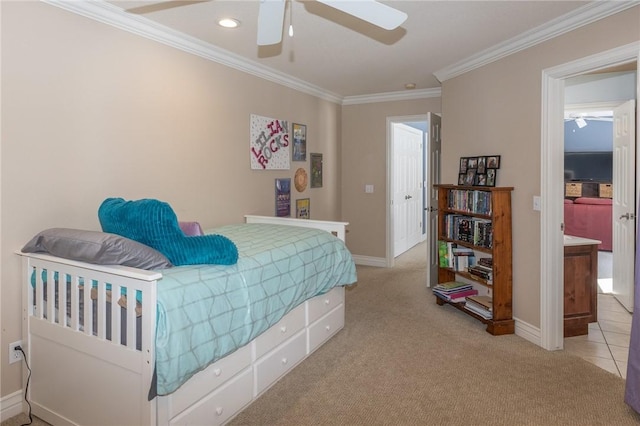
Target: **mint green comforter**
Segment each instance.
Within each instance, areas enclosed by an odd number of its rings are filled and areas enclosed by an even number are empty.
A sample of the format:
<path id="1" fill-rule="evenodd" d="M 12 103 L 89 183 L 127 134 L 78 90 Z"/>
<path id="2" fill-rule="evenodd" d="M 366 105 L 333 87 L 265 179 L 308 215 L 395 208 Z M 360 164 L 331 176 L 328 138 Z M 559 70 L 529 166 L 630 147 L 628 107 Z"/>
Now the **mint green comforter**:
<path id="1" fill-rule="evenodd" d="M 220 227 L 206 232 L 225 235 L 236 244 L 239 254 L 238 263 L 230 266 L 218 265 L 195 265 L 175 267 L 161 271 L 163 276 L 158 285 L 158 318 L 156 342 L 157 395 L 165 395 L 174 391 L 194 374 L 246 344 L 279 320 L 287 313 L 305 300 L 328 291 L 336 286 L 353 284 L 356 280 L 356 271 L 351 255 L 342 241 L 325 231 L 306 228 L 261 224 L 243 224 Z"/>

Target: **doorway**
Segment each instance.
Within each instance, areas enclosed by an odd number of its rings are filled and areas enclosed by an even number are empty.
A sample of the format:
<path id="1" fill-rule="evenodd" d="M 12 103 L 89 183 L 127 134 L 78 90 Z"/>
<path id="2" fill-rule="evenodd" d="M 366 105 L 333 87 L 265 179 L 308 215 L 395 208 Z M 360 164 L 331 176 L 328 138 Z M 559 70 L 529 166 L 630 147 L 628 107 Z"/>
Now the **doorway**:
<path id="1" fill-rule="evenodd" d="M 595 88 L 597 84 L 613 87 L 627 85 L 627 97 L 635 97 L 633 84 L 629 85 L 635 78 L 635 69 L 619 73 L 602 73 L 567 79 L 566 83 L 567 89 L 578 88 L 572 92 L 567 90 L 566 97 L 568 101 L 579 92 L 582 98 L 588 97 L 598 102 L 578 104 L 566 104 L 564 114 L 564 183 L 565 187 L 564 204 L 564 234 L 601 241 L 598 245 L 598 294 L 613 294 L 614 265 L 617 265 L 617 291 L 621 284 L 633 279 L 633 244 L 626 248 L 626 243 L 635 241 L 633 230 L 614 247 L 613 240 L 622 236 L 614 231 L 616 205 L 626 204 L 621 199 L 634 199 L 633 188 L 636 179 L 629 181 L 629 176 L 635 175 L 635 144 L 628 140 L 623 150 L 627 155 L 619 155 L 619 148 L 614 149 L 614 108 L 616 112 L 616 122 L 620 121 L 620 101 L 600 101 L 600 96 Z M 590 82 L 582 77 L 591 77 Z M 619 190 L 613 191 L 616 186 Z"/>
<path id="2" fill-rule="evenodd" d="M 541 191 L 542 199 L 551 201 L 543 204 L 541 211 L 541 307 L 540 346 L 548 350 L 563 349 L 563 287 L 556 284 L 563 281 L 563 267 L 562 263 L 564 246 L 562 228 L 564 221 L 563 205 L 556 201 L 564 199 L 564 187 L 557 183 L 565 181 L 562 160 L 564 158 L 563 135 L 564 128 L 565 80 L 570 77 L 625 64 L 633 63 L 638 69 L 640 43 L 636 42 L 543 71 L 542 86 L 542 120 Z"/>
<path id="3" fill-rule="evenodd" d="M 427 231 L 424 225 L 425 187 L 427 168 L 426 162 L 429 131 L 429 114 L 422 115 L 387 117 L 387 213 L 386 236 L 387 245 L 386 252 L 386 267 L 393 267 L 395 257 L 400 253 L 396 253 L 396 235 L 401 222 L 405 220 L 407 216 L 403 208 L 396 208 L 396 198 L 400 197 L 398 206 L 407 202 L 412 201 L 414 211 L 419 211 L 418 221 L 419 235 L 416 242 L 415 238 L 410 247 L 406 246 L 403 251 L 410 248 L 426 239 Z M 418 152 L 414 152 L 411 162 L 417 165 L 419 181 L 412 186 L 419 186 L 418 193 L 413 192 L 397 192 L 393 189 L 397 187 L 404 188 L 407 184 L 398 184 L 413 178 L 416 173 L 401 165 L 402 161 L 397 159 L 406 155 L 398 148 L 401 144 L 394 143 L 394 130 L 399 128 L 411 132 L 420 132 L 422 136 L 422 142 Z M 427 253 L 425 249 L 424 260 L 426 266 Z M 404 200 L 408 195 L 412 197 Z M 402 219 L 397 220 L 400 214 Z"/>

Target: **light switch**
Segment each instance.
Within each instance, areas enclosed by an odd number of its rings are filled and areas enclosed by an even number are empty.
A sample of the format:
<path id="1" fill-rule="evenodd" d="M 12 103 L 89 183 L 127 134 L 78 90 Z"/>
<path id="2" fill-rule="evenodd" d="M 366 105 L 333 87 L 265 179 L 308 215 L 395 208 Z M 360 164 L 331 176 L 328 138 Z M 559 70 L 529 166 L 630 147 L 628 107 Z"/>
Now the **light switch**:
<path id="1" fill-rule="evenodd" d="M 374 191 L 374 185 L 370 184 L 366 184 L 368 185 L 365 185 L 365 193 L 373 193 Z"/>
<path id="2" fill-rule="evenodd" d="M 541 211 L 541 197 L 539 196 L 534 196 L 533 199 L 533 210 L 537 211 Z"/>

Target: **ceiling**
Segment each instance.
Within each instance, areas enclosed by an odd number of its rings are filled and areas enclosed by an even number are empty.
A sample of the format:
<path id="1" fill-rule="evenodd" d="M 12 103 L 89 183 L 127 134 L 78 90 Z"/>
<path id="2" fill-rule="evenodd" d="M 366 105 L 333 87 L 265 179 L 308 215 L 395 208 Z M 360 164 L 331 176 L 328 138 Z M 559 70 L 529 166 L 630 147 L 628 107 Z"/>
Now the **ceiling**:
<path id="1" fill-rule="evenodd" d="M 382 1 L 387 5 L 408 13 L 408 19 L 397 29 L 390 31 L 384 30 L 315 1 L 292 0 L 287 2 L 283 41 L 277 45 L 257 47 L 257 32 L 258 0 L 233 1 L 210 0 L 195 2 L 185 1 L 175 8 L 176 2 L 142 1 L 108 1 L 108 6 L 141 22 L 159 24 L 229 53 L 234 60 L 247 61 L 252 68 L 257 66 L 298 80 L 339 98 L 405 91 L 405 83 L 415 83 L 415 90 L 433 89 L 441 87 L 436 74 L 448 75 L 455 71 L 456 65 L 493 51 L 505 51 L 506 41 L 533 39 L 539 33 L 563 32 L 556 28 L 573 25 L 575 16 L 603 2 L 567 1 Z M 221 17 L 231 17 L 241 21 L 240 27 L 232 30 L 220 27 L 215 23 Z M 289 37 L 286 33 L 291 20 L 295 36 Z M 139 12 L 142 5 L 161 10 Z"/>

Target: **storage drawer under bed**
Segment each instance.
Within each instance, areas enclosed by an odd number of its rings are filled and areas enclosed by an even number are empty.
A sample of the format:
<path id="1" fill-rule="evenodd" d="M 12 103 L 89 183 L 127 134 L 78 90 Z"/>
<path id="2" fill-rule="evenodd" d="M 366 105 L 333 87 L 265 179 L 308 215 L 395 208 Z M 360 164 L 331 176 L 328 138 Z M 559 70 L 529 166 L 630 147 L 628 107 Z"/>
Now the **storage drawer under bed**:
<path id="1" fill-rule="evenodd" d="M 308 329 L 308 352 L 311 353 L 336 333 L 344 327 L 344 304 L 341 304 L 327 315 L 312 325 Z"/>
<path id="2" fill-rule="evenodd" d="M 336 287 L 325 294 L 309 300 L 308 303 L 307 325 L 311 324 L 315 321 L 334 309 L 339 305 L 344 303 L 344 287 Z"/>

